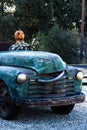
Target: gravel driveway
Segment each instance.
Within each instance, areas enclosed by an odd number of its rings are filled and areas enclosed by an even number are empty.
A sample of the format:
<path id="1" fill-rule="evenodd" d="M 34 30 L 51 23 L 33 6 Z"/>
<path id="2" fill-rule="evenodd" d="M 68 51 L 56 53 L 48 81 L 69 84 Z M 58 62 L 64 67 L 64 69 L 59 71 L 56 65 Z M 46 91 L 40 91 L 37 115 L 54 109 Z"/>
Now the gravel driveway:
<path id="1" fill-rule="evenodd" d="M 17 118 L 13 121 L 8 121 L 1 119 L 0 120 L 0 130 L 87 130 L 87 87 L 85 86 L 83 87 L 83 91 L 86 95 L 86 99 L 85 102 L 80 104 L 76 104 L 73 110 L 70 114 L 66 115 L 59 115 L 52 113 L 51 109 L 49 108 L 23 108 L 20 112 L 18 118 Z"/>

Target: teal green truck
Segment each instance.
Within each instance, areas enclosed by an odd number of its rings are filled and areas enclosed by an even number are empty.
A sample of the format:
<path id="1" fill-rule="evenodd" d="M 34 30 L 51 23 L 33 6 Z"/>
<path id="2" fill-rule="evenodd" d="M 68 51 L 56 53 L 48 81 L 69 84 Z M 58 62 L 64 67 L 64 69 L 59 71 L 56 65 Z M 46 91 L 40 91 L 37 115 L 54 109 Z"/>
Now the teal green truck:
<path id="1" fill-rule="evenodd" d="M 4 119 L 11 120 L 17 117 L 18 113 L 21 108 L 25 106 L 32 107 L 40 107 L 44 106 L 49 107 L 51 108 L 53 112 L 60 114 L 66 114 L 70 113 L 73 109 L 76 103 L 79 103 L 84 102 L 85 96 L 83 92 L 82 94 L 82 86 L 83 72 L 78 69 L 78 68 L 67 65 L 62 59 L 59 55 L 52 53 L 48 52 L 36 51 L 2 51 L 4 52 L 0 52 L 0 117 Z"/>

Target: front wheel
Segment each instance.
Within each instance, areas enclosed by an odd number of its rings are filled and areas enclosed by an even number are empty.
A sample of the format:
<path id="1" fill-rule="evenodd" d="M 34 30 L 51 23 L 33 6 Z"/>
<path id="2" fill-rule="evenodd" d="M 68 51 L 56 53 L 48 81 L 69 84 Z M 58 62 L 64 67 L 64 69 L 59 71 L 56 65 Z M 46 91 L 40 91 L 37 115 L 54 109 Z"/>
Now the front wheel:
<path id="1" fill-rule="evenodd" d="M 14 120 L 12 119 L 16 118 L 17 114 L 18 116 L 18 111 L 19 111 L 15 103 L 12 102 L 11 99 L 9 92 L 5 83 L 4 82 L 0 82 L 0 98 L 1 96 L 4 102 L 2 102 L 4 103 L 0 105 L 0 117 L 7 120 Z"/>
<path id="2" fill-rule="evenodd" d="M 52 106 L 51 108 L 54 113 L 60 114 L 64 115 L 62 114 L 67 114 L 71 112 L 73 109 L 75 104 L 70 104 L 72 105 L 68 105 L 58 106 Z"/>

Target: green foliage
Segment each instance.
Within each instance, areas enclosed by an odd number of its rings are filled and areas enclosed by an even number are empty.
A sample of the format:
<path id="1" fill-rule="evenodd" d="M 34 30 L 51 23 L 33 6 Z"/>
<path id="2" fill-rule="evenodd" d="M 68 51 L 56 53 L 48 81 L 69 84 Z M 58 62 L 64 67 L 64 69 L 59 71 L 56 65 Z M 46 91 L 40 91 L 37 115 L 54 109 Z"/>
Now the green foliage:
<path id="1" fill-rule="evenodd" d="M 15 21 L 14 23 L 15 19 L 9 14 L 7 15 L 2 17 L 2 19 L 0 21 L 0 30 L 1 32 L 0 37 L 0 41 L 11 41 L 12 40 L 14 36 L 15 26 Z"/>
<path id="2" fill-rule="evenodd" d="M 17 29 L 21 29 L 25 32 L 27 33 L 26 38 L 29 33 L 30 37 L 31 37 L 32 34 L 35 33 L 36 33 L 37 27 L 36 25 L 37 23 L 36 15 L 37 9 L 35 5 L 35 2 L 34 1 L 30 1 L 30 0 L 29 1 L 27 0 L 23 1 L 23 0 L 18 1 L 18 0 L 17 1 L 15 0 L 16 8 L 15 14 L 14 15 L 16 19 L 16 27 Z"/>
<path id="3" fill-rule="evenodd" d="M 9 7 L 14 5 L 14 0 L 0 0 L 0 33 L 1 31 L 0 36 L 0 41 L 8 41 L 9 42 L 10 40 L 10 43 L 13 39 L 13 37 L 15 29 L 15 21 L 16 21 L 14 17 L 11 13 L 7 12 L 6 11 L 6 7 L 8 6 Z"/>
<path id="4" fill-rule="evenodd" d="M 16 8 L 15 14 L 14 14 L 16 19 L 16 23 L 18 23 L 15 25 L 19 26 L 16 28 L 20 28 L 24 30 L 24 32 L 27 32 L 30 36 L 31 38 L 32 36 L 32 34 L 36 34 L 39 31 L 43 31 L 41 32 L 47 33 L 47 32 L 49 28 L 49 26 L 51 23 L 50 21 L 52 17 L 52 12 L 51 14 L 52 10 L 51 5 L 52 5 L 50 0 L 48 0 L 48 3 L 47 1 L 45 5 L 45 0 L 40 1 L 38 0 L 26 0 L 22 1 L 24 0 L 17 1 L 19 0 L 15 0 Z"/>
<path id="5" fill-rule="evenodd" d="M 58 25 L 56 25 L 49 31 L 47 41 L 48 39 L 47 50 L 48 51 L 53 52 L 58 54 L 68 63 L 76 63 L 77 53 L 77 47 L 78 43 L 77 43 L 75 35 L 73 33 L 64 31 L 65 30 L 60 29 Z"/>
<path id="6" fill-rule="evenodd" d="M 48 32 L 50 27 L 51 27 L 53 23 L 52 24 L 53 10 L 53 5 L 52 0 L 41 0 L 43 1 L 37 0 L 38 1 L 37 6 L 38 4 L 37 8 L 38 6 L 38 25 L 39 31 L 41 31 L 46 34 L 48 33 L 46 32 Z"/>
<path id="7" fill-rule="evenodd" d="M 74 26 L 80 30 L 80 26 L 81 22 L 80 23 L 81 17 L 81 2 L 83 1 L 71 0 L 36 0 L 0 0 L 0 20 L 0 24 L 3 24 L 3 20 L 1 20 L 5 16 L 9 18 L 9 13 L 5 11 L 7 5 L 9 7 L 15 5 L 16 8 L 14 13 L 10 15 L 12 20 L 13 19 L 15 19 L 10 21 L 14 23 L 10 23 L 15 25 L 14 30 L 21 29 L 26 33 L 26 37 L 28 40 L 28 35 L 31 39 L 32 38 L 32 34 L 36 34 L 39 31 L 45 34 L 49 33 L 48 32 L 56 22 L 60 27 L 61 27 L 66 30 L 73 29 L 74 27 Z M 87 1 L 85 1 L 86 9 L 87 10 Z M 87 25 L 87 22 L 86 22 L 85 21 L 85 26 L 86 27 Z M 87 31 L 87 29 L 85 28 L 85 30 L 86 33 Z M 87 21 L 87 18 L 86 16 L 85 19 Z M 5 29 L 9 27 L 7 25 L 7 27 Z M 2 30 L 4 31 L 4 27 Z M 6 34 L 6 37 L 8 40 L 7 36 Z M 85 12 L 87 13 L 87 11 Z"/>
<path id="8" fill-rule="evenodd" d="M 85 1 L 85 29 L 84 27 L 85 31 L 85 35 L 87 38 L 87 1 Z"/>
<path id="9" fill-rule="evenodd" d="M 36 45 L 34 50 L 42 51 L 46 51 L 47 39 L 45 34 L 39 31 L 35 36 L 33 33 L 31 40 L 28 40 L 28 43 L 31 43 L 33 39 L 34 38 L 38 38 L 39 43 Z"/>
<path id="10" fill-rule="evenodd" d="M 14 33 L 17 29 L 21 29 L 24 31 L 26 38 L 25 40 L 27 41 L 32 39 L 34 33 L 35 38 L 36 36 L 40 37 L 40 42 L 37 46 L 36 49 L 41 50 L 49 51 L 57 53 L 63 57 L 63 59 L 67 61 L 68 63 L 73 62 L 73 61 L 76 57 L 76 48 L 77 44 L 76 37 L 75 38 L 71 32 L 62 31 L 65 30 L 72 30 L 74 27 L 80 31 L 81 19 L 81 12 L 82 6 L 81 8 L 82 1 L 76 0 L 31 0 L 0 0 L 0 32 L 1 30 L 0 36 L 0 40 L 3 41 L 11 41 L 15 40 L 13 38 Z M 13 13 L 9 12 L 6 12 L 6 8 L 7 6 L 9 7 L 14 5 L 16 7 L 14 12 Z M 85 36 L 87 33 L 86 34 L 87 31 L 87 11 L 85 11 Z M 85 0 L 85 4 L 86 8 L 85 10 L 87 10 L 87 1 Z M 56 26 L 53 25 L 58 24 L 59 26 L 60 27 Z M 59 27 L 63 28 L 63 30 L 59 28 Z"/>
<path id="11" fill-rule="evenodd" d="M 56 22 L 63 28 L 67 30 L 68 29 L 72 29 L 74 27 L 73 24 L 74 22 L 76 25 L 76 27 L 80 29 L 80 26 L 81 22 L 80 24 L 81 16 L 81 2 L 83 1 L 72 0 L 74 1 L 70 0 L 60 0 L 62 1 L 58 0 L 53 0 L 54 15 L 55 21 Z"/>

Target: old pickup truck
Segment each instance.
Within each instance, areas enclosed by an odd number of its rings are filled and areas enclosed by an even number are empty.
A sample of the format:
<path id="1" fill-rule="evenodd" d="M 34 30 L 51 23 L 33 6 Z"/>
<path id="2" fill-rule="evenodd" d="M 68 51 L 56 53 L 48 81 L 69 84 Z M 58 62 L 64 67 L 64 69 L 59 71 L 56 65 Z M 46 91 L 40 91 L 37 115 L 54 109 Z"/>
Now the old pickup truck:
<path id="1" fill-rule="evenodd" d="M 78 103 L 83 102 L 85 98 L 85 95 L 81 92 L 82 90 L 82 86 L 83 72 L 78 69 L 78 68 L 67 65 L 61 58 L 59 55 L 52 53 L 48 52 L 34 51 L 4 51 L 0 52 L 0 117 L 4 119 L 11 120 L 17 117 L 19 111 L 21 107 L 25 106 L 34 107 L 46 106 L 51 108 L 53 112 L 60 114 L 66 114 L 70 113 L 73 109 L 75 104 Z"/>

